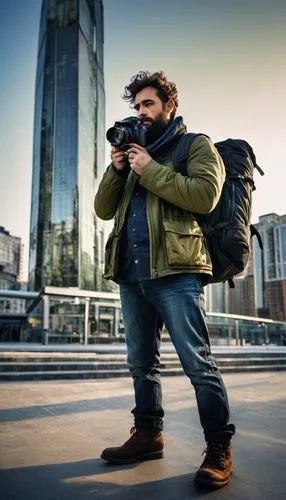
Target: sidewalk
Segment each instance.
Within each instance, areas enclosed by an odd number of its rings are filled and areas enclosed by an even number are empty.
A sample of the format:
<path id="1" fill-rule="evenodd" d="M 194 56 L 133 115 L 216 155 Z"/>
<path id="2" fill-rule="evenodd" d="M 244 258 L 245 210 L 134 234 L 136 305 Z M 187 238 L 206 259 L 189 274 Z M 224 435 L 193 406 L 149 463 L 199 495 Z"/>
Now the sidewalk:
<path id="1" fill-rule="evenodd" d="M 0 448 L 0 500 L 86 500 L 91 499 L 136 500 L 181 500 L 197 498 L 207 498 L 211 500 L 285 500 L 286 496 L 286 428 L 285 424 L 286 406 L 286 372 L 281 373 L 225 374 L 224 380 L 227 387 L 232 411 L 232 421 L 237 427 L 237 433 L 233 441 L 235 466 L 232 482 L 225 488 L 212 492 L 197 492 L 192 483 L 195 472 L 202 460 L 201 454 L 205 446 L 198 418 L 193 389 L 186 377 L 163 378 L 166 450 L 164 459 L 121 467 L 104 464 L 99 457 L 103 447 L 122 443 L 127 438 L 132 422 L 130 411 L 134 405 L 132 384 L 129 378 L 107 380 L 7 383 L 0 385 L 0 417 L 1 425 Z"/>

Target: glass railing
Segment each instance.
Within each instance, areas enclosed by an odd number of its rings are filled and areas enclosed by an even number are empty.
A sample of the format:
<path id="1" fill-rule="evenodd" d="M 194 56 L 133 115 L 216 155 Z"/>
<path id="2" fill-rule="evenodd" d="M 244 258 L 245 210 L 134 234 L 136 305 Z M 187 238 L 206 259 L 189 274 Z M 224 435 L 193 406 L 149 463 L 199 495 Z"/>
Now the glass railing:
<path id="1" fill-rule="evenodd" d="M 106 292 L 92 292 L 69 288 L 64 289 L 52 287 L 46 287 L 44 293 L 31 297 L 27 291 L 26 306 L 26 313 L 19 317 L 13 314 L 9 316 L 9 329 L 13 325 L 13 338 L 23 342 L 59 343 L 63 344 L 68 343 L 93 344 L 98 343 L 115 343 L 124 342 L 124 326 L 121 311 L 119 294 Z M 267 318 L 251 317 L 231 314 L 207 313 L 207 321 L 212 345 L 229 346 L 252 346 L 271 345 L 286 346 L 286 322 L 277 321 Z M 12 340 L 8 334 L 7 318 L 5 314 L 0 321 L 0 340 Z M 164 327 L 162 338 L 164 342 L 170 341 L 167 331 Z M 15 327 L 19 327 L 19 336 L 15 335 Z M 1 336 L 1 331 L 6 333 Z"/>

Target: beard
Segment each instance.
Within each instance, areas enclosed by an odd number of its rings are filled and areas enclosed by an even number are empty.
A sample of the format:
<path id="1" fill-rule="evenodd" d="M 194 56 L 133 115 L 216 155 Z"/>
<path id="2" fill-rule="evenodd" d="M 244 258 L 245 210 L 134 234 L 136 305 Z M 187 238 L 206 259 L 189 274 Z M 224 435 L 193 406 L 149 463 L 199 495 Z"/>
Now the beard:
<path id="1" fill-rule="evenodd" d="M 146 127 L 146 145 L 150 145 L 152 144 L 163 135 L 169 124 L 164 118 L 162 114 L 159 117 L 154 120 L 155 119 L 148 118 L 141 120 L 141 123 L 145 125 Z"/>

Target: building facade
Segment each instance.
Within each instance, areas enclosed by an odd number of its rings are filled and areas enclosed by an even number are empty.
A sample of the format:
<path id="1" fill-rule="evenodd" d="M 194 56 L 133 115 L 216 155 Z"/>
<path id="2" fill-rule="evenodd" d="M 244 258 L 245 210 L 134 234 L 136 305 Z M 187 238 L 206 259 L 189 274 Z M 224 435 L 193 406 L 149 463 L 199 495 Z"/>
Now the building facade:
<path id="1" fill-rule="evenodd" d="M 0 226 L 0 289 L 9 290 L 16 290 L 20 288 L 20 274 L 21 268 L 22 250 L 21 239 L 18 237 L 12 236 L 4 227 Z"/>
<path id="2" fill-rule="evenodd" d="M 35 104 L 32 191 L 30 229 L 29 270 L 29 290 L 41 290 L 45 285 L 71 287 L 89 290 L 101 289 L 103 224 L 94 214 L 93 202 L 98 181 L 102 176 L 105 166 L 105 102 L 103 60 L 103 9 L 102 0 L 43 0 L 39 33 L 37 69 L 35 92 Z"/>
<path id="3" fill-rule="evenodd" d="M 222 313 L 229 314 L 244 315 L 253 317 L 256 316 L 256 310 L 254 288 L 254 273 L 250 274 L 246 273 L 244 276 L 238 277 L 233 279 L 234 283 L 234 288 L 230 288 L 228 282 L 224 283 L 217 283 L 206 286 L 206 301 L 207 307 L 206 309 L 208 313 Z"/>
<path id="4" fill-rule="evenodd" d="M 209 312 L 242 315 L 254 317 L 256 316 L 256 309 L 254 285 L 255 279 L 255 272 L 252 255 L 251 255 L 247 266 L 243 273 L 233 278 L 234 288 L 231 288 L 227 282 L 223 283 L 216 283 L 207 286 L 207 311 Z"/>
<path id="5" fill-rule="evenodd" d="M 267 316 L 282 321 L 286 319 L 286 215 L 280 216 L 274 213 L 270 213 L 259 217 L 259 222 L 255 225 L 261 236 L 263 244 L 263 251 L 261 252 L 257 242 L 253 240 L 253 254 L 255 270 L 255 296 L 258 314 L 262 316 Z"/>
<path id="6" fill-rule="evenodd" d="M 207 286 L 207 308 L 208 312 L 246 315 L 251 316 L 258 316 L 279 321 L 286 321 L 286 215 L 280 216 L 274 213 L 259 216 L 259 221 L 255 226 L 259 232 L 263 243 L 263 249 L 261 250 L 257 238 L 252 238 L 252 254 L 248 265 L 244 273 L 240 276 L 234 279 L 235 289 L 230 289 L 227 283 L 221 283 Z"/>
<path id="7" fill-rule="evenodd" d="M 14 290 L 20 290 L 21 286 L 23 261 L 23 246 L 19 237 L 12 236 L 4 227 L 0 226 L 0 290 L 5 290 L 9 291 Z M 0 298 L 0 315 L 7 314 L 23 313 L 25 308 L 25 301 L 17 298 L 12 299 L 8 297 L 4 298 Z"/>

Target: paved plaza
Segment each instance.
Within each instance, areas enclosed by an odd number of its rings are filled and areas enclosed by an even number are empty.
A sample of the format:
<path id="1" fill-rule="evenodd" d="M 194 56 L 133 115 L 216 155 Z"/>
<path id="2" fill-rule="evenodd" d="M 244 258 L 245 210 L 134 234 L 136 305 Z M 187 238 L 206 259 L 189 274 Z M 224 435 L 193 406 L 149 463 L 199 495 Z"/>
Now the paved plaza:
<path id="1" fill-rule="evenodd" d="M 132 384 L 129 378 L 104 380 L 8 383 L 0 384 L 1 451 L 0 456 L 0 500 L 84 500 L 88 499 L 137 500 L 181 500 L 199 498 L 230 500 L 286 500 L 286 372 L 274 373 L 264 373 L 224 374 L 224 380 L 228 390 L 232 413 L 232 421 L 237 427 L 237 433 L 233 440 L 234 456 L 234 472 L 232 482 L 223 489 L 215 491 L 197 491 L 193 486 L 193 476 L 202 459 L 201 453 L 205 447 L 199 422 L 193 390 L 186 376 L 163 378 L 166 447 L 164 459 L 123 466 L 107 465 L 99 459 L 102 448 L 122 443 L 128 437 L 132 422 L 130 410 L 134 406 Z"/>

